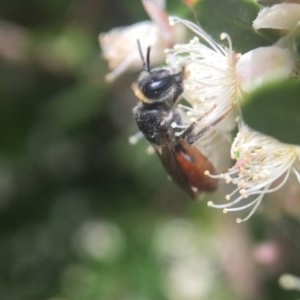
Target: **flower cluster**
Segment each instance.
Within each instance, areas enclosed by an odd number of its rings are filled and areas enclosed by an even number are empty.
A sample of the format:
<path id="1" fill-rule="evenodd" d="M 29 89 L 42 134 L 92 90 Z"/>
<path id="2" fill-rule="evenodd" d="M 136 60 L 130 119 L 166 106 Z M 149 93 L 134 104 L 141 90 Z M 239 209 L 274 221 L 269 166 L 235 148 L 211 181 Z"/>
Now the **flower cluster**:
<path id="1" fill-rule="evenodd" d="M 215 141 L 219 142 L 219 136 L 228 138 L 238 122 L 238 132 L 231 146 L 231 159 L 236 163 L 225 172 L 221 172 L 217 175 L 206 172 L 207 176 L 218 179 L 233 187 L 233 191 L 226 196 L 226 204 L 217 204 L 211 201 L 207 202 L 209 206 L 223 209 L 223 213 L 247 209 L 251 211 L 243 218 L 238 218 L 237 222 L 248 220 L 253 214 L 261 202 L 265 194 L 276 191 L 286 183 L 290 174 L 294 174 L 300 184 L 300 146 L 285 144 L 273 138 L 253 130 L 244 123 L 240 108 L 245 95 L 270 82 L 281 80 L 299 74 L 298 65 L 298 52 L 297 41 L 300 25 L 300 4 L 292 3 L 284 3 L 263 8 L 253 22 L 253 28 L 257 30 L 266 29 L 280 30 L 281 36 L 274 45 L 256 48 L 244 53 L 235 52 L 230 36 L 226 33 L 220 33 L 221 44 L 217 42 L 211 37 L 199 26 L 187 20 L 176 17 L 169 17 L 169 25 L 189 29 L 195 36 L 187 43 L 177 43 L 165 51 L 167 57 L 166 62 L 169 67 L 175 70 L 181 69 L 184 73 L 184 98 L 188 104 L 178 103 L 179 107 L 185 110 L 191 122 L 198 121 L 199 130 L 210 128 L 203 137 L 197 141 L 197 145 L 212 162 L 216 164 L 216 159 L 212 158 L 222 147 L 215 145 Z M 99 36 L 105 57 L 112 62 L 110 66 L 115 69 L 111 74 L 118 74 L 126 69 L 128 65 L 135 66 L 134 61 L 139 60 L 137 51 L 134 51 L 134 58 L 128 55 L 118 56 L 122 62 L 115 63 L 110 59 L 105 47 L 108 34 Z M 135 30 L 140 29 L 142 37 L 154 38 L 151 42 L 154 49 L 166 48 L 170 41 L 170 35 L 165 34 L 173 30 L 154 30 L 148 35 L 140 23 Z M 165 27 L 166 14 L 156 14 L 151 7 L 152 0 L 142 2 L 150 6 L 145 8 L 154 21 L 144 27 L 149 30 L 152 25 L 155 29 Z M 122 36 L 126 32 L 132 31 L 134 27 L 123 30 Z"/>
<path id="2" fill-rule="evenodd" d="M 223 179 L 227 183 L 237 186 L 232 192 L 226 196 L 227 203 L 223 204 L 214 204 L 212 201 L 208 202 L 209 206 L 223 209 L 224 213 L 231 211 L 236 211 L 251 208 L 250 213 L 243 219 L 237 218 L 238 223 L 249 219 L 261 202 L 264 194 L 276 191 L 284 185 L 292 172 L 296 175 L 300 184 L 300 169 L 297 165 L 300 161 L 300 147 L 298 146 L 284 144 L 275 139 L 250 129 L 247 125 L 241 124 L 237 135 L 231 147 L 231 158 L 237 162 L 227 172 L 216 176 L 208 174 L 209 176 Z"/>
<path id="3" fill-rule="evenodd" d="M 217 106 L 211 113 L 207 115 L 200 126 L 207 126 L 218 123 L 227 116 L 229 111 L 235 111 L 239 119 L 238 133 L 231 147 L 231 159 L 235 161 L 235 165 L 219 175 L 206 174 L 233 186 L 233 191 L 226 196 L 226 203 L 219 204 L 209 201 L 208 206 L 223 209 L 223 213 L 247 209 L 251 210 L 245 217 L 236 219 L 238 223 L 248 220 L 253 214 L 261 202 L 265 194 L 276 191 L 286 183 L 291 173 L 295 174 L 300 184 L 300 146 L 284 144 L 273 138 L 252 130 L 243 121 L 239 106 L 243 102 L 244 95 L 269 82 L 290 77 L 295 70 L 297 62 L 296 54 L 291 46 L 291 36 L 300 21 L 300 4 L 280 4 L 269 8 L 264 8 L 253 23 L 255 29 L 265 28 L 286 29 L 285 36 L 272 46 L 256 48 L 246 53 L 240 54 L 234 52 L 230 38 L 225 32 L 220 35 L 221 40 L 227 39 L 228 48 L 217 43 L 200 27 L 188 21 L 175 17 L 170 20 L 171 24 L 182 23 L 198 36 L 194 38 L 187 44 L 180 44 L 167 51 L 167 62 L 171 65 L 179 64 L 185 68 L 184 96 L 193 108 L 193 114 L 197 116 L 202 114 L 212 106 Z M 215 130 L 223 130 L 224 126 L 215 126 Z M 210 144 L 212 150 L 214 145 Z"/>

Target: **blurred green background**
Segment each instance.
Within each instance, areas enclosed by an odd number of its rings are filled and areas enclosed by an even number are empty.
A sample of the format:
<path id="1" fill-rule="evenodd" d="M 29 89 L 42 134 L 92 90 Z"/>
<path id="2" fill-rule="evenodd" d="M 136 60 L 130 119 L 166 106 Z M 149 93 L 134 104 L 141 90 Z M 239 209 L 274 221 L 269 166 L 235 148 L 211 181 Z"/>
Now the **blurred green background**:
<path id="1" fill-rule="evenodd" d="M 300 234 L 298 222 L 290 217 L 278 217 L 278 208 L 263 217 L 258 214 L 246 224 L 236 225 L 232 216 L 222 216 L 220 211 L 208 209 L 205 202 L 193 203 L 180 190 L 167 180 L 166 175 L 156 156 L 147 154 L 147 143 L 143 141 L 134 146 L 128 144 L 128 138 L 137 131 L 131 112 L 136 101 L 130 88 L 136 74 L 125 75 L 112 84 L 105 83 L 104 77 L 107 72 L 107 64 L 101 57 L 98 42 L 98 34 L 117 26 L 128 25 L 148 18 L 139 1 L 93 0 L 28 1 L 2 0 L 0 4 L 0 300 L 36 300 L 40 299 L 63 300 L 132 300 L 273 299 L 295 299 L 300 297 L 300 292 L 285 291 L 278 286 L 278 278 L 284 271 L 300 275 Z M 184 11 L 181 1 L 174 1 L 172 9 Z"/>

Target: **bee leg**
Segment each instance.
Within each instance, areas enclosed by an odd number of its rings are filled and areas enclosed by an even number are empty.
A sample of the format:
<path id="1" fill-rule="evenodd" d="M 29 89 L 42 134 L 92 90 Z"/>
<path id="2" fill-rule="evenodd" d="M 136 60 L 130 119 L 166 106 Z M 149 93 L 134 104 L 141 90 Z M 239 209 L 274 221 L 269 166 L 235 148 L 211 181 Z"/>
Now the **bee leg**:
<path id="1" fill-rule="evenodd" d="M 228 115 L 231 110 L 231 108 L 223 114 L 210 124 L 199 131 L 193 134 L 192 133 L 192 132 L 196 127 L 197 126 L 199 121 L 212 110 L 211 110 L 204 115 L 202 116 L 198 119 L 190 124 L 186 129 L 181 136 L 183 138 L 190 144 L 193 144 L 215 125 L 221 121 L 226 115 Z"/>
<path id="2" fill-rule="evenodd" d="M 180 136 L 182 138 L 186 140 L 190 144 L 194 143 L 196 140 L 197 139 L 201 137 L 207 130 L 206 128 L 205 128 L 196 134 L 197 136 L 197 137 L 194 141 L 190 142 L 189 141 L 192 136 L 193 138 L 192 132 L 196 127 L 201 120 L 215 109 L 216 105 L 213 105 L 211 109 L 206 112 L 197 119 L 190 124 L 182 133 Z"/>
<path id="3" fill-rule="evenodd" d="M 192 132 L 190 131 L 188 136 L 185 137 L 186 141 L 190 144 L 192 144 L 194 143 L 200 138 L 208 131 L 214 126 L 212 125 L 214 125 L 220 121 L 219 119 L 218 121 L 217 121 L 206 127 L 194 134 L 190 133 Z M 193 130 L 196 126 L 197 124 L 196 122 L 198 121 L 196 121 L 191 124 L 195 125 L 193 127 Z"/>

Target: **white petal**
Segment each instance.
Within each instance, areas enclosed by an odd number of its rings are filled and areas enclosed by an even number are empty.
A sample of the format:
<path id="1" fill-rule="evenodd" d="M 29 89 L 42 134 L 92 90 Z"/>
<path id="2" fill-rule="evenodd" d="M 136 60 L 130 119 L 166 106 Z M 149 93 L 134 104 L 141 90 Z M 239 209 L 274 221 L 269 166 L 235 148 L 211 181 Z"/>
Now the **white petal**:
<path id="1" fill-rule="evenodd" d="M 108 77 L 108 79 L 113 80 L 122 73 L 127 70 L 135 70 L 143 67 L 137 46 L 137 39 L 139 39 L 145 53 L 148 46 L 151 46 L 151 63 L 155 64 L 162 61 L 164 58 L 164 50 L 167 45 L 167 43 L 158 25 L 150 21 L 143 21 L 127 27 L 123 27 L 115 28 L 106 33 L 99 34 L 99 41 L 103 56 L 108 61 L 110 69 L 116 69 Z"/>
<path id="2" fill-rule="evenodd" d="M 268 28 L 277 29 L 290 30 L 297 25 L 300 20 L 300 4 L 292 3 L 283 3 L 272 6 L 264 8 L 259 13 L 257 17 L 253 22 L 253 26 L 255 29 Z"/>
<path id="3" fill-rule="evenodd" d="M 173 46 L 174 42 L 174 33 L 169 23 L 169 18 L 167 13 L 165 9 L 165 1 L 146 0 L 142 0 L 142 4 L 143 4 L 145 10 L 154 23 L 158 25 L 161 29 L 161 33 L 163 33 L 166 41 L 167 41 L 169 47 Z"/>
<path id="4" fill-rule="evenodd" d="M 254 89 L 262 85 L 271 81 L 283 79 L 288 78 L 292 71 L 295 65 L 295 58 L 293 54 L 290 50 L 271 46 L 267 47 L 261 47 L 250 51 L 242 55 L 239 59 L 236 65 L 236 73 L 237 79 L 243 91 L 249 92 Z"/>

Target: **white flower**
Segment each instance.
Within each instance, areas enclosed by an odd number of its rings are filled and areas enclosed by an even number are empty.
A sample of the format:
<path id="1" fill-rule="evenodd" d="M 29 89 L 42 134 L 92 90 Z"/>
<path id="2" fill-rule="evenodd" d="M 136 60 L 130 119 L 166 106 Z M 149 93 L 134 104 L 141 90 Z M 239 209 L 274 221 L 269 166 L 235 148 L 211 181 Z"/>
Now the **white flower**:
<path id="1" fill-rule="evenodd" d="M 253 22 L 253 27 L 255 30 L 264 29 L 273 29 L 279 31 L 281 34 L 281 38 L 274 44 L 278 47 L 290 49 L 290 55 L 294 60 L 298 55 L 298 44 L 300 25 L 300 4 L 294 3 L 282 3 L 269 7 L 263 8 L 259 13 L 257 17 Z M 295 74 L 299 73 L 299 68 L 298 71 L 295 67 Z"/>
<path id="2" fill-rule="evenodd" d="M 146 48 L 151 44 L 151 62 L 155 64 L 163 60 L 164 58 L 164 49 L 168 46 L 158 25 L 150 21 L 143 21 L 130 26 L 115 28 L 106 33 L 101 33 L 99 36 L 99 41 L 103 56 L 108 62 L 109 68 L 113 71 L 106 75 L 106 81 L 112 81 L 123 73 L 128 70 L 136 70 L 141 69 L 141 60 L 137 46 L 137 40 L 139 40 L 144 51 L 146 52 Z"/>
<path id="3" fill-rule="evenodd" d="M 202 28 L 189 21 L 181 19 L 177 17 L 173 17 L 169 19 L 171 24 L 181 23 L 190 29 L 197 35 L 188 44 L 176 44 L 173 49 L 167 50 L 167 63 L 175 69 L 183 68 L 184 72 L 184 97 L 191 105 L 193 109 L 188 110 L 192 120 L 204 116 L 201 120 L 203 127 L 214 125 L 224 118 L 243 98 L 243 94 L 249 92 L 258 87 L 271 81 L 288 78 L 291 74 L 295 66 L 296 62 L 294 54 L 288 49 L 275 46 L 263 47 L 255 49 L 243 54 L 239 54 L 233 51 L 230 38 L 225 32 L 220 35 L 221 40 L 227 39 L 228 44 L 228 48 L 215 42 Z"/>
<path id="4" fill-rule="evenodd" d="M 190 115 L 195 117 L 204 115 L 201 121 L 204 127 L 213 124 L 230 112 L 233 106 L 240 97 L 240 90 L 236 80 L 235 70 L 235 66 L 238 55 L 233 52 L 229 36 L 224 33 L 221 35 L 221 39 L 227 39 L 229 44 L 229 48 L 224 47 L 213 40 L 203 29 L 191 22 L 177 17 L 173 17 L 169 19 L 171 24 L 182 23 L 197 35 L 188 44 L 176 44 L 174 48 L 167 51 L 167 63 L 176 69 L 180 67 L 184 69 L 184 98 L 193 106 L 193 111 L 190 111 Z"/>
<path id="5" fill-rule="evenodd" d="M 255 89 L 269 82 L 288 78 L 292 72 L 296 64 L 296 59 L 294 53 L 290 50 L 285 48 L 281 48 L 274 46 L 269 46 L 267 47 L 260 47 L 252 50 L 242 55 L 239 59 L 236 65 L 236 71 L 237 81 L 239 82 L 241 90 L 245 92 L 250 92 Z"/>
<path id="6" fill-rule="evenodd" d="M 263 8 L 259 13 L 257 17 L 253 22 L 253 28 L 258 29 L 268 28 L 282 30 L 291 30 L 297 25 L 300 20 L 300 5 L 295 3 L 282 3 L 280 4 L 274 5 L 270 7 Z"/>
<path id="7" fill-rule="evenodd" d="M 227 183 L 236 186 L 232 193 L 226 196 L 227 203 L 223 204 L 215 204 L 210 201 L 208 205 L 215 208 L 221 208 L 225 213 L 229 211 L 238 211 L 251 208 L 250 213 L 243 219 L 238 218 L 237 222 L 247 221 L 255 211 L 261 202 L 265 194 L 273 192 L 282 187 L 288 179 L 290 174 L 294 172 L 300 184 L 300 147 L 295 145 L 284 144 L 275 139 L 252 130 L 243 123 L 231 147 L 231 158 L 236 160 L 236 164 L 225 173 L 218 175 L 208 175 L 214 178 L 223 179 Z"/>
<path id="8" fill-rule="evenodd" d="M 128 70 L 136 70 L 141 69 L 142 64 L 140 55 L 137 46 L 137 41 L 138 39 L 145 53 L 148 46 L 151 46 L 151 64 L 156 65 L 164 60 L 164 49 L 173 46 L 175 42 L 183 39 L 185 33 L 182 27 L 178 26 L 174 28 L 171 27 L 168 22 L 168 16 L 165 10 L 165 1 L 161 0 L 143 0 L 142 3 L 147 13 L 151 17 L 152 21 L 145 21 L 134 24 L 130 26 L 115 28 L 106 33 L 101 33 L 99 36 L 99 43 L 102 50 L 103 57 L 108 61 L 109 67 L 112 71 L 106 76 L 106 81 L 112 81 Z"/>
<path id="9" fill-rule="evenodd" d="M 282 274 L 279 279 L 279 283 L 281 286 L 283 288 L 287 290 L 296 290 L 300 291 L 300 278 L 294 275 L 290 274 Z"/>

